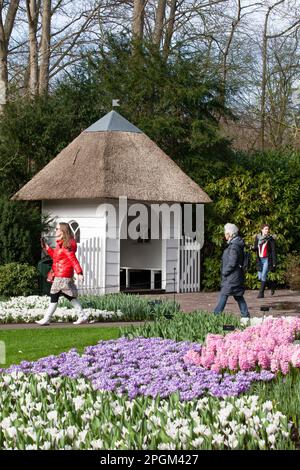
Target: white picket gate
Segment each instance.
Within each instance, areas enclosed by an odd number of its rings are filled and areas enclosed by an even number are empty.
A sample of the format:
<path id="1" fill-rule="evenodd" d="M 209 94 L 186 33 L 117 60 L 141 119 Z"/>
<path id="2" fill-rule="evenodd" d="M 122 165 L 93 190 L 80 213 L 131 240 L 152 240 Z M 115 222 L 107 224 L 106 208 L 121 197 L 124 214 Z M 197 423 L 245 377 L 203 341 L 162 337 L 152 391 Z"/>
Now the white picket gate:
<path id="1" fill-rule="evenodd" d="M 200 243 L 190 237 L 184 236 L 180 241 L 180 271 L 179 288 L 179 292 L 200 292 L 200 253 L 201 247 Z"/>
<path id="2" fill-rule="evenodd" d="M 102 277 L 101 269 L 102 271 L 101 258 L 102 252 L 101 245 L 101 241 L 100 237 L 95 237 L 85 240 L 79 244 L 78 243 L 77 257 L 82 268 L 83 269 L 84 279 L 83 283 L 77 283 L 78 289 L 80 294 L 96 294 L 100 295 L 104 291 L 104 287 L 101 284 Z"/>

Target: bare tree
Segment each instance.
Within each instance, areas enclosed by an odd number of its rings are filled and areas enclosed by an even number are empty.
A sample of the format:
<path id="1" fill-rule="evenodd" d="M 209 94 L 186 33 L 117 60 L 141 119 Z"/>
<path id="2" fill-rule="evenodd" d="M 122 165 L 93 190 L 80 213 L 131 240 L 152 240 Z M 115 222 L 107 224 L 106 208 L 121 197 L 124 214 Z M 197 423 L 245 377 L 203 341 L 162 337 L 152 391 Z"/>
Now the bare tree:
<path id="1" fill-rule="evenodd" d="M 42 30 L 41 45 L 40 54 L 41 58 L 40 63 L 39 86 L 39 93 L 40 95 L 44 94 L 48 92 L 49 84 L 49 77 L 50 55 L 51 29 L 51 0 L 43 0 L 42 21 Z"/>
<path id="2" fill-rule="evenodd" d="M 174 32 L 174 29 L 176 17 L 176 13 L 178 5 L 178 0 L 170 0 L 169 9 L 170 9 L 166 27 L 165 38 L 163 49 L 164 57 L 167 58 L 170 52 L 171 43 Z"/>
<path id="3" fill-rule="evenodd" d="M 144 24 L 145 8 L 147 1 L 148 0 L 134 0 L 133 5 L 134 9 L 133 10 L 132 29 L 133 37 L 136 39 L 141 41 L 143 39 L 144 29 Z"/>
<path id="4" fill-rule="evenodd" d="M 261 91 L 260 121 L 260 143 L 262 152 L 265 148 L 266 119 L 266 99 L 267 95 L 268 75 L 268 44 L 270 39 L 275 38 L 281 37 L 285 35 L 300 25 L 300 19 L 297 19 L 285 28 L 278 33 L 273 34 L 269 34 L 269 24 L 270 16 L 273 10 L 277 7 L 285 2 L 285 0 L 278 0 L 273 4 L 268 7 L 265 17 L 263 33 L 262 46 L 262 68 Z"/>
<path id="5" fill-rule="evenodd" d="M 155 22 L 153 36 L 153 43 L 157 45 L 159 47 L 162 41 L 163 35 L 163 30 L 166 11 L 166 8 L 167 0 L 158 0 L 158 4 L 157 5 Z"/>
<path id="6" fill-rule="evenodd" d="M 26 8 L 28 21 L 29 35 L 29 91 L 30 95 L 35 96 L 38 94 L 39 70 L 38 63 L 38 53 L 37 32 L 39 15 L 40 5 L 40 0 L 26 0 Z"/>
<path id="7" fill-rule="evenodd" d="M 0 0 L 0 112 L 7 101 L 8 87 L 8 51 L 9 43 L 11 36 L 17 12 L 19 5 L 19 0 L 12 0 L 8 2 L 4 6 L 4 1 Z M 6 16 L 5 21 L 3 14 L 6 6 Z"/>

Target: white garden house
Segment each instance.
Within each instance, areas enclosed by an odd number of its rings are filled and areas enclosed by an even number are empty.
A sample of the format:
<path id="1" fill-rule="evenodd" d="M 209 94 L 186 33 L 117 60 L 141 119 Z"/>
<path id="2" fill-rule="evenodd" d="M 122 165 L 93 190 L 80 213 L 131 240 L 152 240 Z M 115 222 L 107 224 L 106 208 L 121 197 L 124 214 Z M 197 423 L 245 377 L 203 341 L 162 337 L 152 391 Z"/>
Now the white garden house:
<path id="1" fill-rule="evenodd" d="M 84 131 L 17 193 L 12 199 L 19 200 L 42 200 L 42 213 L 54 217 L 56 222 L 70 222 L 78 243 L 78 258 L 84 270 L 84 284 L 79 287 L 83 293 L 100 294 L 131 290 L 140 291 L 191 292 L 200 291 L 200 255 L 201 243 L 183 234 L 181 221 L 176 225 L 176 217 L 171 209 L 187 203 L 196 204 L 199 216 L 197 239 L 203 239 L 204 219 L 203 204 L 210 202 L 208 195 L 193 181 L 145 134 L 115 111 L 111 112 Z M 54 245 L 53 232 L 45 235 L 49 244 Z M 159 232 L 154 238 L 152 231 L 158 225 Z M 135 236 L 127 236 L 133 230 Z M 144 218 L 139 219 L 142 210 Z M 168 231 L 163 235 L 163 227 Z"/>

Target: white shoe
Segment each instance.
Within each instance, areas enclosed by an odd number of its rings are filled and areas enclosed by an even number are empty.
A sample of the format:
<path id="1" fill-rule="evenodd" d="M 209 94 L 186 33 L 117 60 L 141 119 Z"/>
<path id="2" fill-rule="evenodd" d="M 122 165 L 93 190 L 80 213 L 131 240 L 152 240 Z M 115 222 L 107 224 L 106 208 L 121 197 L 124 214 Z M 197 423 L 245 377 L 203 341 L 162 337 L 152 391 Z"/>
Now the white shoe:
<path id="1" fill-rule="evenodd" d="M 42 326 L 45 326 L 50 324 L 50 320 L 46 317 L 45 317 L 42 319 L 34 322 Z"/>
<path id="2" fill-rule="evenodd" d="M 73 322 L 74 325 L 78 325 L 88 323 L 88 317 L 84 316 L 80 316 L 77 320 L 78 321 Z"/>

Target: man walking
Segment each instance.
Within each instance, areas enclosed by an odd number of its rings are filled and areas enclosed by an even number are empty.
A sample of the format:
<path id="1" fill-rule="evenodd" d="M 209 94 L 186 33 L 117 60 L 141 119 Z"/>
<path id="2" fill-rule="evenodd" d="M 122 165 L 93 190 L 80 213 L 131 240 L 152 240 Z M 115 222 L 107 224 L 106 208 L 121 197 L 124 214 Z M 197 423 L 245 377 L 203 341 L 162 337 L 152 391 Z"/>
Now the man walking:
<path id="1" fill-rule="evenodd" d="M 224 227 L 224 232 L 227 243 L 227 246 L 223 253 L 221 275 L 222 276 L 220 297 L 218 304 L 214 310 L 214 314 L 220 314 L 224 310 L 229 296 L 232 295 L 237 302 L 241 313 L 243 323 L 248 323 L 250 316 L 246 302 L 244 298 L 244 275 L 243 271 L 244 249 L 244 241 L 238 234 L 238 228 L 233 224 L 227 223 Z"/>

